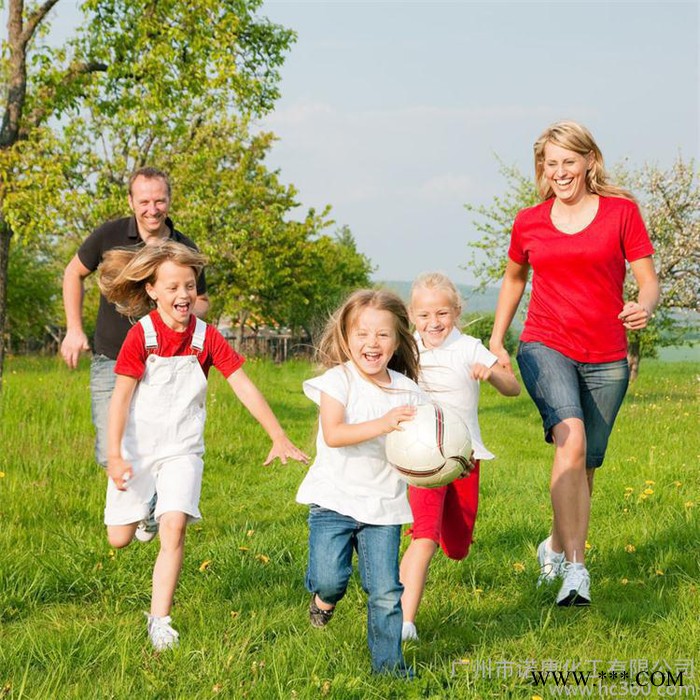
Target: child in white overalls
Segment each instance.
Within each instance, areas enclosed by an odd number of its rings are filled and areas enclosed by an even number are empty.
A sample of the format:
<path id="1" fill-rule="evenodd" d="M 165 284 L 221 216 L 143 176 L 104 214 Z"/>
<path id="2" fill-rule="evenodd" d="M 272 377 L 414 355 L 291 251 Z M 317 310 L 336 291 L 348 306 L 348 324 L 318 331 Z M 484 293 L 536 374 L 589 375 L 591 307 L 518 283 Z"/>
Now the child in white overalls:
<path id="1" fill-rule="evenodd" d="M 135 250 L 114 250 L 107 253 L 100 270 L 100 286 L 106 298 L 117 305 L 120 312 L 133 317 L 148 313 L 129 332 L 114 366 L 117 378 L 110 405 L 108 424 L 108 483 L 105 516 L 109 543 L 117 549 L 129 545 L 140 522 L 148 516 L 149 502 L 157 494 L 155 517 L 160 531 L 160 550 L 154 567 L 151 610 L 148 619 L 148 631 L 153 647 L 159 651 L 176 646 L 179 634 L 171 627 L 170 611 L 182 563 L 186 524 L 200 519 L 199 502 L 203 465 L 203 432 L 206 413 L 207 372 L 213 366 L 220 370 L 244 405 L 266 430 L 273 443 L 265 464 L 279 457 L 284 464 L 289 457 L 306 463 L 307 457 L 290 442 L 261 393 L 242 370 L 243 358 L 232 350 L 218 330 L 192 315 L 196 296 L 196 279 L 205 261 L 202 255 L 180 244 L 169 241 Z"/>

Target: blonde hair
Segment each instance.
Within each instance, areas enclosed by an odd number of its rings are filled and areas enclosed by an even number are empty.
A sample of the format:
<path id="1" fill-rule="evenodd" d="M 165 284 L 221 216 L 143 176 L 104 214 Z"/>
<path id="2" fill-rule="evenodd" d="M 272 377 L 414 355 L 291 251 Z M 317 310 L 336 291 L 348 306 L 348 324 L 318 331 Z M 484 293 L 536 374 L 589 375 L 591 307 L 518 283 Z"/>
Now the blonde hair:
<path id="1" fill-rule="evenodd" d="M 573 121 L 560 121 L 550 125 L 540 136 L 533 146 L 534 154 L 535 176 L 536 183 L 540 196 L 543 201 L 555 196 L 551 187 L 544 176 L 544 149 L 548 142 L 583 156 L 593 155 L 591 166 L 586 174 L 586 187 L 588 192 L 604 196 L 619 197 L 635 201 L 634 197 L 629 191 L 608 182 L 608 175 L 605 169 L 602 153 L 588 130 L 582 125 Z"/>
<path id="2" fill-rule="evenodd" d="M 413 306 L 413 299 L 415 291 L 419 289 L 438 290 L 446 293 L 450 300 L 450 304 L 456 312 L 459 317 L 462 312 L 462 298 L 454 282 L 445 274 L 438 272 L 429 272 L 420 274 L 416 277 L 412 284 L 410 292 L 410 306 Z"/>
<path id="3" fill-rule="evenodd" d="M 182 244 L 171 241 L 164 241 L 163 243 L 136 248 L 115 248 L 106 252 L 99 268 L 99 288 L 108 301 L 115 304 L 117 311 L 123 315 L 134 318 L 145 315 L 157 305 L 146 292 L 146 284 L 155 284 L 159 267 L 167 261 L 193 269 L 197 279 L 207 261 L 204 255 Z"/>
<path id="4" fill-rule="evenodd" d="M 349 332 L 361 311 L 367 308 L 387 311 L 392 314 L 397 338 L 397 349 L 389 362 L 388 367 L 405 375 L 414 381 L 418 378 L 419 366 L 417 345 L 410 330 L 408 312 L 404 303 L 397 295 L 386 290 L 371 290 L 363 289 L 352 293 L 338 310 L 329 319 L 317 349 L 318 360 L 326 367 L 333 367 L 344 363 L 351 359 L 349 344 Z M 370 377 L 364 377 L 373 382 Z"/>

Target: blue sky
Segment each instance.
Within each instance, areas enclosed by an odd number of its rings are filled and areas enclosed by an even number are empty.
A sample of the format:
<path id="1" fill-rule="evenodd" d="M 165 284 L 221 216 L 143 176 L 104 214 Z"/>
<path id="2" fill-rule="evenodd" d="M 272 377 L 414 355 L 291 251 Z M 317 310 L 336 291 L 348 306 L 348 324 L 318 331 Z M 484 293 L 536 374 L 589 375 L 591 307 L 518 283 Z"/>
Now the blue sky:
<path id="1" fill-rule="evenodd" d="M 699 101 L 699 11 L 697 2 L 522 2 L 390 2 L 265 0 L 260 14 L 297 32 L 298 38 L 282 69 L 281 98 L 274 113 L 259 124 L 279 136 L 269 158 L 268 166 L 280 169 L 282 181 L 295 184 L 302 208 L 331 206 L 336 223 L 351 227 L 359 247 L 377 265 L 376 278 L 409 280 L 422 271 L 440 268 L 461 283 L 472 283 L 467 243 L 478 236 L 464 203 L 486 204 L 505 189 L 495 156 L 531 174 L 531 144 L 547 125 L 561 118 L 577 119 L 592 129 L 609 166 L 624 161 L 635 167 L 649 161 L 667 167 L 681 152 L 685 158 L 698 157 Z M 76 23 L 75 0 L 61 0 L 53 12 L 55 31 L 66 32 Z"/>
<path id="2" fill-rule="evenodd" d="M 427 269 L 442 269 L 460 282 L 472 283 L 467 243 L 477 236 L 464 203 L 488 203 L 504 189 L 495 155 L 531 173 L 531 144 L 548 124 L 564 117 L 584 122 L 595 135 L 609 166 L 626 159 L 633 167 L 649 161 L 668 166 L 680 152 L 687 158 L 698 156 L 698 6 L 695 2 L 293 2 L 267 0 L 261 12 L 274 21 L 297 30 L 298 39 L 282 70 L 282 100 L 264 124 L 279 136 L 269 162 L 280 169 L 284 180 L 295 183 L 304 206 L 332 205 L 335 221 L 350 226 L 361 249 L 378 265 L 377 279 L 409 279 Z"/>

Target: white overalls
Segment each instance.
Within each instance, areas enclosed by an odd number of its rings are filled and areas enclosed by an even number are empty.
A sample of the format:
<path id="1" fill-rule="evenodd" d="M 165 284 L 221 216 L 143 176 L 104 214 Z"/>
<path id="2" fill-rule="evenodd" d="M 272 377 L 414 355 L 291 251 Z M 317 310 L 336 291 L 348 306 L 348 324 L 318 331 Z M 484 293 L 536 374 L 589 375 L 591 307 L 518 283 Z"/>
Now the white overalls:
<path id="1" fill-rule="evenodd" d="M 157 521 L 162 513 L 174 511 L 187 513 L 189 522 L 200 520 L 199 503 L 203 466 L 202 456 L 204 452 L 203 435 L 206 413 L 207 380 L 196 355 L 203 349 L 207 325 L 197 317 L 191 345 L 192 354 L 164 358 L 157 354 L 158 344 L 156 332 L 150 316 L 140 319 L 145 335 L 145 346 L 148 353 L 144 374 L 134 391 L 122 442 L 122 456 L 134 469 L 126 491 L 118 491 L 112 480 L 108 480 L 105 525 L 120 525 L 138 522 L 147 516 L 149 503 L 154 493 L 158 494 L 155 516 Z"/>

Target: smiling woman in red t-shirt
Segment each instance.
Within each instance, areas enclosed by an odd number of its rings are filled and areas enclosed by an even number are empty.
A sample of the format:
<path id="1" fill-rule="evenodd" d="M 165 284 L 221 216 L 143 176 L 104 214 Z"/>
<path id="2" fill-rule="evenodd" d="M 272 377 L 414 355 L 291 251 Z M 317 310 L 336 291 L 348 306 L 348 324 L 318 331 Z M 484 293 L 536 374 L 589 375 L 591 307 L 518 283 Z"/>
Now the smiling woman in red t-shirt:
<path id="1" fill-rule="evenodd" d="M 602 155 L 589 131 L 575 122 L 562 121 L 547 128 L 534 145 L 535 173 L 542 203 L 519 212 L 514 222 L 506 269 L 499 296 L 490 348 L 504 366 L 511 366 L 503 341 L 527 285 L 529 270 L 533 269 L 531 298 L 517 357 L 524 384 L 542 415 L 545 439 L 555 445 L 550 491 L 553 510 L 552 533 L 537 547 L 541 583 L 564 579 L 556 599 L 559 606 L 590 604 L 590 578 L 584 562 L 594 473 L 602 465 L 610 433 L 627 388 L 629 377 L 626 331 L 644 329 L 658 301 L 659 287 L 652 259 L 653 247 L 632 194 L 607 182 Z M 622 300 L 627 262 L 640 289 L 636 302 Z"/>

